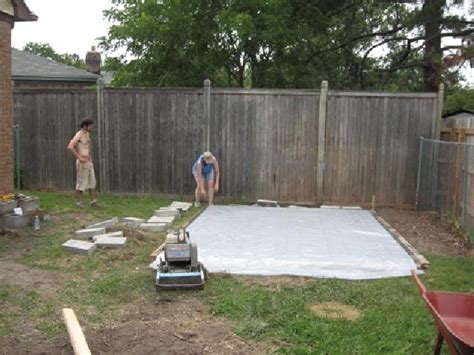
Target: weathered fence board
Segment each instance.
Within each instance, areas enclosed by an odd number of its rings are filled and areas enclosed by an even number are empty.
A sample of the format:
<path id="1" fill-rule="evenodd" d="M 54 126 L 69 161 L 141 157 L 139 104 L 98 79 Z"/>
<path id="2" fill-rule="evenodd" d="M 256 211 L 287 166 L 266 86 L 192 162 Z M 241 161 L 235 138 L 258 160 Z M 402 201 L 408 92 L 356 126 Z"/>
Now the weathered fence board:
<path id="1" fill-rule="evenodd" d="M 66 147 L 69 141 L 79 129 L 79 123 L 86 117 L 95 118 L 97 114 L 96 91 L 82 90 L 53 90 L 45 92 L 34 90 L 23 90 L 15 92 L 14 109 L 14 124 L 20 124 L 20 151 L 23 174 L 24 184 L 30 188 L 36 188 L 62 190 L 74 189 L 75 171 L 74 159 Z M 97 141 L 94 141 L 93 152 L 97 152 Z M 97 166 L 98 160 L 93 163 Z"/>
<path id="2" fill-rule="evenodd" d="M 424 94 L 410 98 L 404 95 L 388 95 L 384 97 L 378 94 L 371 96 L 369 93 L 363 96 L 358 93 L 353 94 L 349 92 L 339 93 L 330 91 L 326 127 L 326 168 L 324 182 L 324 201 L 346 203 L 369 203 L 375 194 L 378 203 L 400 205 L 414 202 L 413 192 L 416 188 L 416 172 L 419 136 L 430 137 L 434 135 L 433 122 L 436 117 L 436 94 Z"/>
<path id="3" fill-rule="evenodd" d="M 322 197 L 318 192 L 318 150 L 320 92 L 315 90 L 213 89 L 210 98 L 210 148 L 221 161 L 222 176 L 220 196 L 251 200 L 261 198 L 310 203 L 369 203 L 375 194 L 378 204 L 414 204 L 419 136 L 433 137 L 436 117 L 437 94 L 349 92 L 329 91 L 325 127 Z M 16 90 L 14 119 L 21 127 L 21 151 L 25 185 L 30 188 L 74 189 L 74 160 L 65 147 L 78 128 L 79 122 L 87 115 L 97 122 L 93 136 L 95 165 L 101 192 L 192 194 L 195 186 L 191 171 L 194 160 L 206 148 L 207 124 L 204 119 L 204 89 L 160 89 L 100 88 L 96 90 Z"/>

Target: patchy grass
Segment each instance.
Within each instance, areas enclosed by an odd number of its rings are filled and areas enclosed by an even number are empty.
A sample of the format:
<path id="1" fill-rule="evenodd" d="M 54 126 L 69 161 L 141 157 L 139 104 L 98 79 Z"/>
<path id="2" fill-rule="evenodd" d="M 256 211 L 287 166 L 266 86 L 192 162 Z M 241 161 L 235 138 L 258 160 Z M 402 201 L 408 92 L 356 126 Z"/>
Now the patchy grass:
<path id="1" fill-rule="evenodd" d="M 215 314 L 227 316 L 235 321 L 237 334 L 257 340 L 266 340 L 277 339 L 278 343 L 284 344 L 280 351 L 287 353 L 413 353 L 420 354 L 431 353 L 435 337 L 435 329 L 432 319 L 410 277 L 367 281 L 347 281 L 331 279 L 318 279 L 298 287 L 267 287 L 249 286 L 229 277 L 210 279 L 206 291 Z M 474 292 L 474 263 L 465 257 L 442 257 L 432 255 L 429 259 L 433 262 L 428 273 L 422 277 L 428 288 L 469 292 Z M 341 318 L 335 319 L 319 316 L 308 309 L 313 304 L 323 304 L 327 302 L 336 302 L 342 305 L 350 305 L 360 312 L 360 318 L 353 320 Z"/>
<path id="2" fill-rule="evenodd" d="M 43 223 L 40 232 L 31 237 L 32 229 L 25 229 L 23 236 L 0 238 L 0 259 L 14 256 L 15 262 L 49 273 L 58 273 L 64 276 L 54 298 L 48 298 L 32 289 L 6 285 L 0 286 L 0 338 L 21 330 L 25 323 L 31 324 L 44 338 L 52 341 L 65 332 L 59 310 L 63 307 L 72 307 L 81 317 L 81 323 L 96 329 L 119 321 L 118 310 L 133 306 L 138 307 L 137 319 L 156 316 L 155 306 L 170 303 L 179 298 L 198 298 L 209 305 L 211 313 L 231 319 L 237 334 L 245 338 L 277 344 L 281 353 L 407 353 L 426 354 L 431 353 L 436 334 L 433 322 L 411 278 L 407 277 L 367 281 L 347 281 L 331 279 L 309 279 L 304 282 L 262 285 L 248 283 L 233 277 L 212 275 L 203 292 L 164 292 L 156 295 L 154 284 L 154 273 L 148 269 L 149 255 L 163 240 L 164 234 L 145 233 L 133 235 L 125 249 L 99 251 L 90 256 L 76 255 L 63 250 L 61 244 L 71 237 L 72 232 L 84 225 L 116 216 L 150 217 L 155 209 L 170 204 L 170 200 L 148 197 L 132 197 L 100 196 L 101 207 L 97 209 L 76 209 L 71 195 L 35 192 L 30 194 L 40 196 L 42 208 L 47 210 L 51 218 Z M 466 257 L 426 255 L 431 262 L 430 269 L 421 277 L 429 289 L 474 292 L 474 262 Z M 327 304 L 347 306 L 361 314 L 358 318 L 350 319 L 319 316 L 310 308 Z M 174 226 L 182 225 L 196 213 L 198 209 L 193 209 Z"/>

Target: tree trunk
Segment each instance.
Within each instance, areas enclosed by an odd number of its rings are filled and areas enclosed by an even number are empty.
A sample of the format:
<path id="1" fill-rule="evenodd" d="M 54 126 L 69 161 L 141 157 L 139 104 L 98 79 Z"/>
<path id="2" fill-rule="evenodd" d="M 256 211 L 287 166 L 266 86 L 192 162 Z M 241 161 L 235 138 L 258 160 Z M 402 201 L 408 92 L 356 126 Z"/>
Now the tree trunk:
<path id="1" fill-rule="evenodd" d="M 426 91 L 436 92 L 442 80 L 442 62 L 441 39 L 440 35 L 441 29 L 441 23 L 443 15 L 443 8 L 445 4 L 446 0 L 426 0 L 422 10 L 424 14 L 425 43 L 424 58 L 425 65 L 423 69 L 423 73 L 424 87 Z"/>

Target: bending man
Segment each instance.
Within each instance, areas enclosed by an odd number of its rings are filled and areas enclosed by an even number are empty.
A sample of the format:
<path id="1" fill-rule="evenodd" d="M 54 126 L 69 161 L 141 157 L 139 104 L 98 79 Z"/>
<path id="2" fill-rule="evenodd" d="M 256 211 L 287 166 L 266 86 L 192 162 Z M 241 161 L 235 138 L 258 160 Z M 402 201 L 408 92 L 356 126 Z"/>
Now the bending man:
<path id="1" fill-rule="evenodd" d="M 207 151 L 200 155 L 194 163 L 192 171 L 196 181 L 195 200 L 195 205 L 199 207 L 201 199 L 209 201 L 209 205 L 213 205 L 213 197 L 215 192 L 217 193 L 219 189 L 219 183 L 220 171 L 218 162 L 211 152 Z M 207 195 L 206 192 L 206 186 L 207 188 Z"/>

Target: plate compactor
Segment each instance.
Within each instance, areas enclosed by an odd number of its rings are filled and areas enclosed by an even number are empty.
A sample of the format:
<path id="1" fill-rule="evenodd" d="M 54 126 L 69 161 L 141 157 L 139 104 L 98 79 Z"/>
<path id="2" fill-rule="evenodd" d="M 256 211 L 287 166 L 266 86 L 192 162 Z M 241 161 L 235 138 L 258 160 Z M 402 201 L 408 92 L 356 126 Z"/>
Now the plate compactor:
<path id="1" fill-rule="evenodd" d="M 207 278 L 207 272 L 203 265 L 198 260 L 198 252 L 196 244 L 191 243 L 189 233 L 183 229 L 181 229 L 173 233 L 168 234 L 163 247 L 164 253 L 164 260 L 162 259 L 159 264 L 156 279 L 156 285 L 157 289 L 203 289 Z"/>

